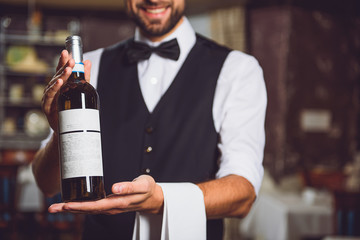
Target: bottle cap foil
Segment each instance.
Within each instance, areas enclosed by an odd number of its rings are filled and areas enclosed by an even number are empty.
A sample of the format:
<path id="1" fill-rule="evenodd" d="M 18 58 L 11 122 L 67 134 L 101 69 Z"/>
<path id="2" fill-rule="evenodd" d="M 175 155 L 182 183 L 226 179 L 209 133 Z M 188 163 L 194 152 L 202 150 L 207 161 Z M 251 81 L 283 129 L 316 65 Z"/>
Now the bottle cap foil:
<path id="1" fill-rule="evenodd" d="M 83 61 L 83 60 L 82 41 L 80 36 L 73 35 L 66 38 L 65 45 L 66 49 L 70 54 L 70 55 L 75 61 L 75 63 L 79 63 Z"/>

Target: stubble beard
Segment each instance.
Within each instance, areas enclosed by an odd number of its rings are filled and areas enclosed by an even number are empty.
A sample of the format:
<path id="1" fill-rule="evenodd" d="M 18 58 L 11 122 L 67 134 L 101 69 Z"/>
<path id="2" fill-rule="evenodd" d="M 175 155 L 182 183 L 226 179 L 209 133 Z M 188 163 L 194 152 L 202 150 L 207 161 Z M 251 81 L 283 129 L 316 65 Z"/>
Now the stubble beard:
<path id="1" fill-rule="evenodd" d="M 184 10 L 182 9 L 176 9 L 170 16 L 170 17 L 166 23 L 162 27 L 161 25 L 161 21 L 156 19 L 151 21 L 150 24 L 146 24 L 146 22 L 139 16 L 135 14 L 131 14 L 132 17 L 135 22 L 139 27 L 144 34 L 155 37 L 162 36 L 170 32 L 176 25 L 180 20 L 184 14 Z"/>

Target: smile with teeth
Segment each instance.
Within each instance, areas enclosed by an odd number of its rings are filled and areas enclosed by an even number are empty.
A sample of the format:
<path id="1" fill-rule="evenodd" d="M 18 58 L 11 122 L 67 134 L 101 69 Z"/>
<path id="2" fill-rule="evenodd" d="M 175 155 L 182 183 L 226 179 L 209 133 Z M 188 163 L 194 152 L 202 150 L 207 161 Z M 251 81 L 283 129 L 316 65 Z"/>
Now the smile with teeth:
<path id="1" fill-rule="evenodd" d="M 149 9 L 145 9 L 146 12 L 153 14 L 158 14 L 163 12 L 167 9 L 165 7 L 163 8 Z"/>

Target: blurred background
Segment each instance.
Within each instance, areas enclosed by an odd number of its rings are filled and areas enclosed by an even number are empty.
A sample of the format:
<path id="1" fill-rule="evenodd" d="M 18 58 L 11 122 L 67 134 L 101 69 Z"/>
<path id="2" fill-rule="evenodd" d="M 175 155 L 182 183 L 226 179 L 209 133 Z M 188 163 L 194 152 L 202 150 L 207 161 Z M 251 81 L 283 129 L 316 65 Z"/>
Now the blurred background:
<path id="1" fill-rule="evenodd" d="M 251 212 L 245 219 L 225 219 L 225 239 L 328 239 L 360 239 L 360 95 L 360 0 L 188 0 L 186 13 L 196 31 L 220 43 L 255 56 L 263 68 L 268 94 L 268 105 L 266 121 L 266 144 L 264 161 L 265 173 L 263 186 Z M 41 195 L 34 182 L 29 165 L 41 142 L 49 133 L 46 119 L 41 112 L 40 103 L 44 86 L 51 79 L 66 36 L 73 34 L 82 35 L 85 52 L 107 46 L 132 36 L 135 25 L 126 17 L 123 0 L 0 0 L 0 173 L 0 239 L 77 239 L 81 230 L 82 217 L 69 214 L 48 215 L 45 208 L 52 202 L 61 200 L 57 197 L 50 199 Z"/>

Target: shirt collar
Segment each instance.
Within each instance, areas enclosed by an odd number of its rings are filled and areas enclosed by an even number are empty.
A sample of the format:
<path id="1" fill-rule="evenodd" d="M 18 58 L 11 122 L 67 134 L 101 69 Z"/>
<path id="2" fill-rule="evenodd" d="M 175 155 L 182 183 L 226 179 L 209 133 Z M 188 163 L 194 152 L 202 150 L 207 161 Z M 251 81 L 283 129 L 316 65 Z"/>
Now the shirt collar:
<path id="1" fill-rule="evenodd" d="M 141 35 L 140 31 L 138 27 L 136 27 L 135 31 L 134 40 L 146 43 L 151 46 L 155 47 L 164 42 L 171 40 L 175 38 L 177 39 L 180 49 L 180 59 L 184 58 L 188 53 L 194 45 L 196 41 L 196 37 L 195 32 L 190 23 L 188 19 L 184 15 L 184 20 L 182 24 L 172 33 L 161 41 L 157 42 L 153 42 L 147 38 L 142 35 Z"/>

